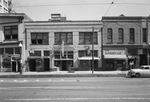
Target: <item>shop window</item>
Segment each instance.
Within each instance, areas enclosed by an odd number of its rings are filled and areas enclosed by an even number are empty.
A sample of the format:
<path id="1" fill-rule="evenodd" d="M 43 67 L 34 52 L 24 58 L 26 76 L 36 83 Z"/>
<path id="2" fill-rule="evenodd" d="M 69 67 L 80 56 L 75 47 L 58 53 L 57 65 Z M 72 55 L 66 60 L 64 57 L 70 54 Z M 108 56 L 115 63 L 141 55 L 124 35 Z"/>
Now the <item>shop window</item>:
<path id="1" fill-rule="evenodd" d="M 41 56 L 41 51 L 34 51 L 34 53 L 30 53 L 30 56 Z"/>
<path id="2" fill-rule="evenodd" d="M 21 52 L 21 48 L 17 47 L 16 49 L 15 47 L 15 54 L 20 54 Z"/>
<path id="3" fill-rule="evenodd" d="M 50 51 L 44 51 L 44 56 L 49 56 L 50 55 Z"/>
<path id="4" fill-rule="evenodd" d="M 3 55 L 4 53 L 4 48 L 0 48 L 0 55 Z"/>
<path id="5" fill-rule="evenodd" d="M 14 49 L 12 48 L 5 48 L 5 53 L 12 54 L 14 54 Z"/>
<path id="6" fill-rule="evenodd" d="M 55 32 L 54 36 L 55 44 L 55 45 L 59 45 L 63 43 L 61 42 L 64 41 L 64 44 L 67 45 L 72 45 L 73 43 L 73 36 L 72 32 Z"/>
<path id="7" fill-rule="evenodd" d="M 36 45 L 44 45 L 49 44 L 49 40 L 48 33 L 31 33 L 31 44 Z"/>
<path id="8" fill-rule="evenodd" d="M 107 43 L 113 43 L 113 32 L 112 28 L 108 28 L 107 31 Z"/>
<path id="9" fill-rule="evenodd" d="M 90 52 L 91 54 L 88 54 L 86 50 L 79 50 L 78 54 L 80 54 L 77 56 L 81 57 L 86 56 L 92 56 L 92 51 L 93 53 L 92 49 Z M 98 51 L 96 50 L 94 50 L 94 56 L 97 57 L 98 57 Z"/>
<path id="10" fill-rule="evenodd" d="M 94 32 L 94 34 L 91 32 L 79 32 L 79 44 L 93 44 L 91 43 L 97 44 L 98 42 L 98 41 L 97 38 L 98 40 L 97 36 L 97 32 Z M 94 42 L 92 42 L 92 39 L 94 39 Z"/>
<path id="11" fill-rule="evenodd" d="M 129 39 L 130 43 L 134 43 L 135 41 L 135 32 L 134 28 L 130 28 L 130 32 Z"/>
<path id="12" fill-rule="evenodd" d="M 5 26 L 4 29 L 4 34 L 5 40 L 18 40 L 18 26 L 14 25 L 16 26 Z"/>
<path id="13" fill-rule="evenodd" d="M 68 58 L 73 59 L 74 55 L 73 57 L 73 51 L 65 51 L 63 56 L 62 57 L 62 52 L 60 51 L 54 51 L 54 58 L 57 59 L 64 58 Z"/>

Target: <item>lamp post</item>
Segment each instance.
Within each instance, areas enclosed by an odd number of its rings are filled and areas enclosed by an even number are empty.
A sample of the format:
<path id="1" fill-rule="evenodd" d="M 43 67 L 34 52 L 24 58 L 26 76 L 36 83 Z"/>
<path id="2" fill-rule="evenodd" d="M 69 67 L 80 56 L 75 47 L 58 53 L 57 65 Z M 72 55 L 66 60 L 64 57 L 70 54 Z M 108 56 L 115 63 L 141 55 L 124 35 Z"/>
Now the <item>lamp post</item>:
<path id="1" fill-rule="evenodd" d="M 20 51 L 20 70 L 19 71 L 21 75 L 22 73 L 22 46 L 23 46 L 21 42 L 19 43 Z"/>

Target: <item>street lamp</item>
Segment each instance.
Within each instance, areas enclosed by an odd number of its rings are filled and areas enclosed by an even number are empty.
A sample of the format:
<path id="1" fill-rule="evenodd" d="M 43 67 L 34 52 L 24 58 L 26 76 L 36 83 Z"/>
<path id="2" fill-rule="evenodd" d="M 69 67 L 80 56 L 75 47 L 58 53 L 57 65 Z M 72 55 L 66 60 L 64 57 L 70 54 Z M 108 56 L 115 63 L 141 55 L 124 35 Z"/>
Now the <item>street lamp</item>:
<path id="1" fill-rule="evenodd" d="M 20 70 L 19 71 L 21 75 L 22 73 L 22 46 L 23 46 L 21 42 L 19 43 L 20 51 Z"/>

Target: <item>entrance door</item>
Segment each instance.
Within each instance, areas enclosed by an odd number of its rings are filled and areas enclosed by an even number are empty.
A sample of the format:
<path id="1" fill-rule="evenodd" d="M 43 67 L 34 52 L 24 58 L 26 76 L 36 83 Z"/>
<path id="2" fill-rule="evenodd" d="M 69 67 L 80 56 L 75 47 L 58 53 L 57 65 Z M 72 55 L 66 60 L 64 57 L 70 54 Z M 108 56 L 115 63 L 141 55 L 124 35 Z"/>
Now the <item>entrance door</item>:
<path id="1" fill-rule="evenodd" d="M 67 62 L 67 60 L 62 60 L 62 64 L 61 62 L 62 66 L 62 71 L 67 71 L 67 65 L 68 67 Z"/>
<path id="2" fill-rule="evenodd" d="M 44 71 L 50 71 L 50 62 L 49 58 L 44 58 Z"/>
<path id="3" fill-rule="evenodd" d="M 30 59 L 29 62 L 30 71 L 36 71 L 36 59 Z"/>
<path id="4" fill-rule="evenodd" d="M 14 60 L 12 63 L 12 72 L 16 72 L 16 62 Z"/>

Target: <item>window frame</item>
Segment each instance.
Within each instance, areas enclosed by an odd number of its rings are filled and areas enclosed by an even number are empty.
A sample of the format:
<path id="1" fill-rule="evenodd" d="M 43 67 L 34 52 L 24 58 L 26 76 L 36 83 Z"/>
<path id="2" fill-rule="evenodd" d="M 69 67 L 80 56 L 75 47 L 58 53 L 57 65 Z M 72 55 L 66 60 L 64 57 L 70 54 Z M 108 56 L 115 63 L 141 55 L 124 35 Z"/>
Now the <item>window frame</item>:
<path id="1" fill-rule="evenodd" d="M 31 32 L 31 44 L 34 45 L 49 45 L 49 33 L 47 32 Z"/>
<path id="2" fill-rule="evenodd" d="M 94 36 L 92 32 L 79 32 L 79 43 L 80 45 L 85 44 L 92 44 L 92 40 L 94 39 L 94 44 L 98 44 L 98 33 L 96 32 L 94 32 Z M 92 38 L 93 37 L 95 38 Z"/>
<path id="3" fill-rule="evenodd" d="M 113 43 L 113 29 L 112 28 L 108 28 L 107 31 L 107 43 Z"/>
<path id="4" fill-rule="evenodd" d="M 64 45 L 73 45 L 73 33 L 71 32 L 55 32 L 54 35 L 54 44 L 57 45 L 61 45 L 62 43 L 62 41 L 64 41 Z"/>
<path id="5" fill-rule="evenodd" d="M 19 28 L 18 30 L 18 25 L 13 25 L 11 26 L 4 26 L 4 37 L 6 41 L 14 40 L 18 40 L 19 34 L 18 35 L 19 30 L 18 32 Z M 15 31 L 15 32 L 14 33 L 14 31 Z"/>
<path id="6" fill-rule="evenodd" d="M 129 42 L 131 43 L 135 43 L 135 29 L 134 28 L 130 28 L 129 31 Z"/>
<path id="7" fill-rule="evenodd" d="M 118 43 L 124 43 L 124 29 L 123 28 L 119 28 L 118 31 Z"/>

